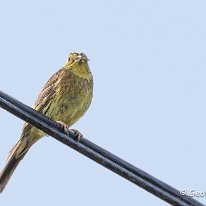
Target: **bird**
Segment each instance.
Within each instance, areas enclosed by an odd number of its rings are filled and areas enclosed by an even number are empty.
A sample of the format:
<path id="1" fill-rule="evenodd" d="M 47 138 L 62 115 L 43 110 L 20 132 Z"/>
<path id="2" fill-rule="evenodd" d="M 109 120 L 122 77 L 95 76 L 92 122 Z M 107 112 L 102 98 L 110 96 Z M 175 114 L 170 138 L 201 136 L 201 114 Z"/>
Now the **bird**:
<path id="1" fill-rule="evenodd" d="M 85 54 L 81 52 L 70 53 L 65 65 L 61 69 L 51 76 L 43 88 L 34 104 L 33 108 L 40 113 L 46 116 L 59 123 L 63 131 L 68 134 L 68 128 L 81 118 L 85 113 L 88 109 L 92 101 L 93 93 L 93 76 L 90 70 L 88 63 L 89 60 Z M 23 128 L 22 133 L 19 140 L 9 153 L 7 160 L 3 169 L 0 174 L 0 192 L 2 192 L 6 186 L 15 169 L 34 143 L 46 135 L 44 132 L 38 129 L 30 124 L 25 122 Z M 78 141 L 82 138 L 81 133 L 77 130 L 73 129 L 73 131 L 76 136 Z"/>

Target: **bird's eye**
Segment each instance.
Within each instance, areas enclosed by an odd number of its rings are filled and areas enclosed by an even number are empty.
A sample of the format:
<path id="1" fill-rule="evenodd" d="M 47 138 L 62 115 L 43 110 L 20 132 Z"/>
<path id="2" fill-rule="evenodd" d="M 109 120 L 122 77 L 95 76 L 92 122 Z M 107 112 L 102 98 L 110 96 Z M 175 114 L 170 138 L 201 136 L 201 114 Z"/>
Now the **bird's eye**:
<path id="1" fill-rule="evenodd" d="M 70 60 L 70 56 L 68 59 L 68 63 Z"/>

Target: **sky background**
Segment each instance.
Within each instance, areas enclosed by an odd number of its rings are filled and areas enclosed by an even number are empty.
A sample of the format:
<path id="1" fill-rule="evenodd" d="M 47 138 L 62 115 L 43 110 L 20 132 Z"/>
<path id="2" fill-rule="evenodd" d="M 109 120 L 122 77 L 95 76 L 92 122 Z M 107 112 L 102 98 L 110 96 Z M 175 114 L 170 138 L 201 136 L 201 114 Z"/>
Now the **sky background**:
<path id="1" fill-rule="evenodd" d="M 78 51 L 86 53 L 90 60 L 89 64 L 94 76 L 94 96 L 92 104 L 85 116 L 72 127 L 79 129 L 86 138 L 176 188 L 206 192 L 206 184 L 205 180 L 206 168 L 205 160 L 206 154 L 206 59 L 206 1 L 176 0 L 171 1 L 159 0 L 128 0 L 100 1 L 90 0 L 84 1 L 50 0 L 20 0 L 18 1 L 2 1 L 0 8 L 0 89 L 28 105 L 32 106 L 37 96 L 50 76 L 63 66 L 70 52 Z M 18 167 L 3 194 L 0 195 L 0 205 L 31 206 L 41 205 L 60 206 L 71 205 L 75 206 L 84 205 L 94 206 L 113 205 L 166 205 L 168 204 L 50 137 L 45 137 L 35 144 Z M 2 168 L 9 151 L 17 141 L 21 133 L 23 121 L 0 109 L 0 164 Z M 206 196 L 197 198 L 201 202 L 206 204 Z"/>

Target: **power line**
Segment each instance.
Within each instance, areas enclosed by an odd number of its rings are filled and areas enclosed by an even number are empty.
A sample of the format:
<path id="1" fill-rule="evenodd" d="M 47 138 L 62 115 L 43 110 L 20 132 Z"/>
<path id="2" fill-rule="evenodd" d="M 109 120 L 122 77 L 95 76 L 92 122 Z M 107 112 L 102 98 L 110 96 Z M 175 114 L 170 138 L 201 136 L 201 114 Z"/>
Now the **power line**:
<path id="1" fill-rule="evenodd" d="M 77 141 L 72 131 L 69 130 L 69 135 L 64 134 L 61 129 L 59 124 L 50 119 L 24 104 L 1 91 L 0 92 L 0 106 L 4 109 L 25 121 L 33 125 L 43 131 L 57 140 L 72 148 L 103 166 L 137 185 L 156 196 L 167 202 L 172 205 L 185 206 L 203 206 L 203 204 L 190 197 L 185 195 L 181 195 L 179 191 L 154 177 L 138 168 L 118 157 L 114 155 L 108 151 L 100 147 L 88 140 L 84 138 L 79 142 Z"/>

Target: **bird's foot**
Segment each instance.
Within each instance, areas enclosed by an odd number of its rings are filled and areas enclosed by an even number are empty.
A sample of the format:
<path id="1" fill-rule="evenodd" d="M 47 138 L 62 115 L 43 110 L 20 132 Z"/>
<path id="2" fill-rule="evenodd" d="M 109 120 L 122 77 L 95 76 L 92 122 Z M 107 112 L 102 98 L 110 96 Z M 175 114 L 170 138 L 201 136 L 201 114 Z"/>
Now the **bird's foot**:
<path id="1" fill-rule="evenodd" d="M 78 141 L 78 143 L 81 139 L 82 141 L 83 135 L 76 129 L 71 129 L 71 130 L 74 134 Z"/>
<path id="2" fill-rule="evenodd" d="M 61 121 L 55 121 L 60 124 L 60 126 L 64 133 L 68 135 L 69 132 L 68 131 L 69 128 L 68 125 Z"/>

